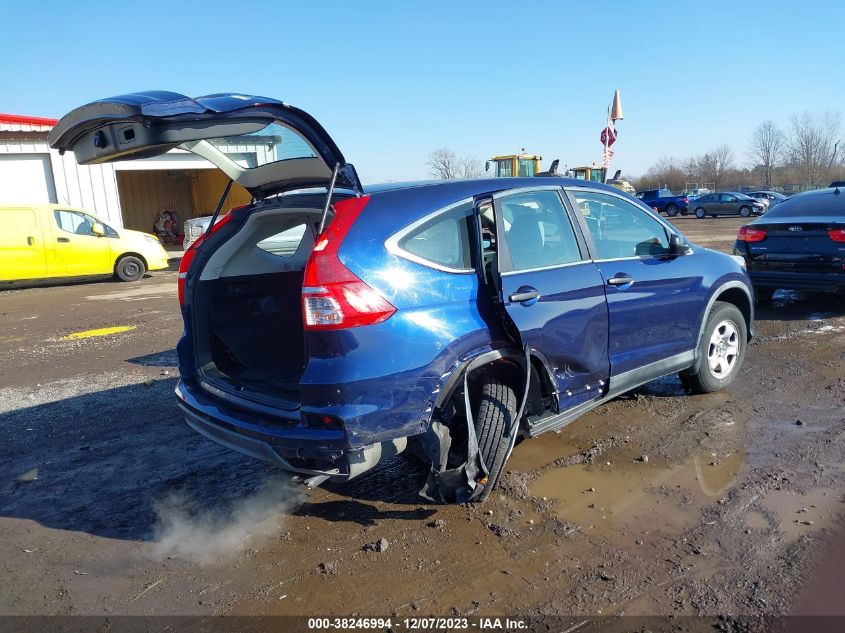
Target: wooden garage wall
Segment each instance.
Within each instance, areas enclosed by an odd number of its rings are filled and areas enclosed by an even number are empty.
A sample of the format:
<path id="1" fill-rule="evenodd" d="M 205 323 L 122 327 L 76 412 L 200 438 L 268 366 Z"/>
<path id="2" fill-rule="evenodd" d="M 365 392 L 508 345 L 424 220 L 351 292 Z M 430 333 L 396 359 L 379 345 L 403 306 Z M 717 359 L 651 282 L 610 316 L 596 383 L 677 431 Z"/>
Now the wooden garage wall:
<path id="1" fill-rule="evenodd" d="M 208 215 L 213 213 L 225 188 L 228 179 L 225 174 L 217 169 L 195 170 L 196 177 L 192 181 L 193 210 L 195 216 Z M 251 200 L 249 193 L 239 185 L 234 182 L 224 205 L 222 212 L 224 213 L 233 207 L 248 204 Z"/>
<path id="2" fill-rule="evenodd" d="M 181 222 L 194 214 L 191 182 L 196 170 L 182 170 L 126 171 L 120 170 L 116 172 L 124 227 L 152 233 L 157 216 L 164 210 L 175 211 L 179 216 Z"/>

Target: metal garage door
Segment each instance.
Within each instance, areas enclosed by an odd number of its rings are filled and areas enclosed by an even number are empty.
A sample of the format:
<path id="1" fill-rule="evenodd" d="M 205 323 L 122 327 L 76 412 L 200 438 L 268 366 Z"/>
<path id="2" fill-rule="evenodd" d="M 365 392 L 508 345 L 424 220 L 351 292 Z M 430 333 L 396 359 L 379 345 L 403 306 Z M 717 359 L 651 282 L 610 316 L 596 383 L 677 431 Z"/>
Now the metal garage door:
<path id="1" fill-rule="evenodd" d="M 0 154 L 0 204 L 31 204 L 57 202 L 49 154 Z"/>

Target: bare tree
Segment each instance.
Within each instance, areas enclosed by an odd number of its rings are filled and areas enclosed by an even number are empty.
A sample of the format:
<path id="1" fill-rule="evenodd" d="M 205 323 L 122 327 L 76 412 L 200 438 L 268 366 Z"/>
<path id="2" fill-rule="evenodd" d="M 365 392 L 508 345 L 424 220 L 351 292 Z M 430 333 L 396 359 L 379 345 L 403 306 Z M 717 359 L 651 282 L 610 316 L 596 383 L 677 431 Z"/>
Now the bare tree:
<path id="1" fill-rule="evenodd" d="M 705 181 L 712 182 L 717 190 L 724 179 L 725 174 L 733 169 L 733 153 L 731 149 L 728 145 L 724 144 L 711 151 L 703 155 L 698 161 L 699 168 L 698 172 Z"/>
<path id="2" fill-rule="evenodd" d="M 427 163 L 431 170 L 431 174 L 437 178 L 448 180 L 458 178 L 458 158 L 455 152 L 447 148 L 441 148 L 431 152 L 428 158 Z"/>
<path id="3" fill-rule="evenodd" d="M 806 184 L 817 184 L 823 170 L 833 165 L 838 147 L 838 136 L 840 132 L 840 113 L 826 112 L 813 113 L 806 111 L 790 117 L 790 130 L 788 142 L 789 157 L 792 163 L 801 170 L 802 176 Z"/>
<path id="4" fill-rule="evenodd" d="M 782 162 L 786 139 L 782 131 L 770 120 L 765 120 L 753 131 L 750 143 L 749 154 L 755 164 L 762 167 L 767 190 L 771 185 L 773 171 Z"/>
<path id="5" fill-rule="evenodd" d="M 432 152 L 429 156 L 426 164 L 430 167 L 432 175 L 437 178 L 449 180 L 453 179 L 470 178 L 477 178 L 483 174 L 483 165 L 481 161 L 469 155 L 460 157 L 453 151 L 447 148 L 441 148 Z"/>
<path id="6" fill-rule="evenodd" d="M 483 162 L 477 158 L 467 155 L 460 159 L 459 164 L 459 178 L 463 178 L 468 179 L 477 178 L 483 175 L 484 171 Z"/>

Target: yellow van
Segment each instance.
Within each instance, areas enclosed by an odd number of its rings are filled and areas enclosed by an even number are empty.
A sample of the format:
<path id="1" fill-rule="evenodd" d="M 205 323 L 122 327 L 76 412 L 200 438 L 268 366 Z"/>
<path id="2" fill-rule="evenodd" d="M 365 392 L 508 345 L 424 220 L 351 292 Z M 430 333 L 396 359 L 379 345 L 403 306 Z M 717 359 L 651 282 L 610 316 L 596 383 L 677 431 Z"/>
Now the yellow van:
<path id="1" fill-rule="evenodd" d="M 0 281 L 13 281 L 52 278 L 112 274 L 124 281 L 135 281 L 141 279 L 147 270 L 160 270 L 168 267 L 167 254 L 157 237 L 146 233 L 125 229 L 115 230 L 97 218 L 81 210 L 61 205 L 46 204 L 30 206 L 0 206 Z"/>

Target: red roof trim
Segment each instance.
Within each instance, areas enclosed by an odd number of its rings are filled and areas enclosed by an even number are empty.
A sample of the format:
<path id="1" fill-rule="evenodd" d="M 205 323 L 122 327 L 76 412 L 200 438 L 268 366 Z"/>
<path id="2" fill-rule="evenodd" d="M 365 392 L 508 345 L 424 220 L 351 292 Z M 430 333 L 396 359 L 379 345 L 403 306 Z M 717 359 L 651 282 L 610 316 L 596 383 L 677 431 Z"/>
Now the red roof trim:
<path id="1" fill-rule="evenodd" d="M 0 122 L 7 123 L 14 123 L 47 126 L 55 126 L 59 119 L 9 114 L 0 113 Z"/>

